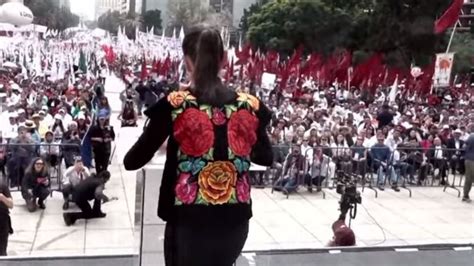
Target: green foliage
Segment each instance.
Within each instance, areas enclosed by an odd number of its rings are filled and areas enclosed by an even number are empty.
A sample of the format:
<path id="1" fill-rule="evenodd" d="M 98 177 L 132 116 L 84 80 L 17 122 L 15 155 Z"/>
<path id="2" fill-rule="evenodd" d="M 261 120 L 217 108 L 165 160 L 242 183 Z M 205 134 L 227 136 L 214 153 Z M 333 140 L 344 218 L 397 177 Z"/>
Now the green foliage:
<path id="1" fill-rule="evenodd" d="M 271 49 L 275 49 L 287 54 L 291 53 L 295 49 L 302 43 L 309 51 L 319 51 L 326 54 L 339 47 L 344 47 L 350 28 L 352 18 L 349 14 L 339 9 L 331 10 L 320 1 L 279 1 L 268 3 L 262 6 L 260 11 L 250 16 L 248 20 L 250 26 L 247 33 L 247 38 L 256 46 L 264 50 Z"/>
<path id="2" fill-rule="evenodd" d="M 60 8 L 51 0 L 25 0 L 24 5 L 30 8 L 34 15 L 34 19 L 33 23 L 43 25 L 53 29 L 57 29 L 61 31 L 67 28 L 77 26 L 79 23 L 79 17 L 76 15 L 70 12 L 70 10 L 64 8 Z"/>
<path id="3" fill-rule="evenodd" d="M 157 9 L 153 10 L 150 10 L 146 11 L 143 15 L 143 25 L 147 28 L 155 27 L 154 28 L 155 32 L 158 32 L 161 28 L 162 30 L 162 24 L 161 11 Z"/>
<path id="4" fill-rule="evenodd" d="M 469 32 L 464 33 L 455 33 L 450 50 L 450 52 L 455 52 L 453 71 L 454 73 L 465 74 L 469 73 L 470 69 L 474 64 L 474 34 Z M 449 39 L 449 35 L 446 35 L 446 39 Z"/>
<path id="5" fill-rule="evenodd" d="M 248 31 L 249 27 L 249 21 L 250 16 L 260 11 L 263 5 L 271 1 L 269 0 L 260 0 L 262 1 L 258 1 L 250 6 L 249 7 L 249 8 L 244 9 L 243 15 L 239 24 L 239 28 L 242 32 L 244 34 Z"/>
<path id="6" fill-rule="evenodd" d="M 131 39 L 135 39 L 136 28 L 143 30 L 142 25 L 141 17 L 137 14 L 121 14 L 117 11 L 108 11 L 100 16 L 98 19 L 98 27 L 108 31 L 114 34 L 118 34 L 118 26 L 125 27 L 126 36 Z"/>
<path id="7" fill-rule="evenodd" d="M 241 30 L 246 33 L 247 39 L 255 46 L 263 50 L 274 49 L 285 54 L 290 54 L 302 43 L 305 47 L 306 52 L 315 51 L 324 54 L 331 54 L 334 50 L 344 48 L 362 53 L 381 52 L 385 54 L 385 59 L 391 64 L 402 67 L 408 67 L 412 63 L 423 65 L 430 63 L 434 53 L 443 51 L 448 43 L 442 36 L 433 34 L 433 25 L 436 18 L 440 16 L 449 5 L 452 0 L 388 0 L 384 1 L 362 0 L 318 0 L 310 1 L 288 0 L 276 0 L 263 4 L 255 4 L 245 11 L 240 26 Z"/>

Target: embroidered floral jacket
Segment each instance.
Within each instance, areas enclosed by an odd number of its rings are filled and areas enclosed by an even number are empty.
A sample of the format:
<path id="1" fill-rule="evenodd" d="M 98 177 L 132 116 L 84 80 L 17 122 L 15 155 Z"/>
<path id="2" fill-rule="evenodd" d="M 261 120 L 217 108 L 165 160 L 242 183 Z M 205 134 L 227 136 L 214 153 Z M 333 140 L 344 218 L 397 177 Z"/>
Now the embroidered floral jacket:
<path id="1" fill-rule="evenodd" d="M 261 101 L 249 94 L 229 92 L 228 102 L 213 106 L 201 102 L 188 91 L 177 91 L 164 98 L 145 112 L 150 120 L 142 135 L 124 158 L 124 165 L 127 170 L 135 170 L 146 164 L 167 138 L 167 157 L 159 197 L 158 216 L 167 222 L 218 224 L 247 221 L 252 216 L 251 205 L 249 173 L 251 161 L 264 166 L 271 166 L 273 159 L 272 149 L 266 130 L 271 118 L 271 112 Z"/>

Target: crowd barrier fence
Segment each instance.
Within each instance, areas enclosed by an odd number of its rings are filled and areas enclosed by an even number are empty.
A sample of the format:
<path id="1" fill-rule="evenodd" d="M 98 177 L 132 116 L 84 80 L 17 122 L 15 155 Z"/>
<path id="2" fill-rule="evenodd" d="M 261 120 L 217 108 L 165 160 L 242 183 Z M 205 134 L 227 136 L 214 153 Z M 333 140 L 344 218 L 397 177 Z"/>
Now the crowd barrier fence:
<path id="1" fill-rule="evenodd" d="M 3 178 L 6 178 L 10 187 L 16 187 L 20 192 L 23 177 L 26 170 L 31 164 L 32 160 L 38 157 L 45 161 L 49 172 L 49 187 L 52 195 L 53 191 L 62 191 L 62 167 L 63 161 L 66 166 L 71 166 L 74 162 L 74 157 L 81 155 L 81 145 L 77 144 L 59 143 L 53 143 L 47 144 L 43 143 L 39 144 L 27 144 L 9 143 L 7 144 L 0 144 L 0 147 L 6 152 L 4 157 L 1 161 Z M 20 148 L 24 149 L 19 155 L 18 151 Z M 41 150 L 45 151 L 45 153 L 41 155 Z"/>
<path id="2" fill-rule="evenodd" d="M 456 191 L 459 198 L 461 193 L 459 187 L 463 186 L 464 172 L 464 153 L 463 149 L 431 148 L 427 149 L 406 147 L 399 147 L 393 151 L 386 147 L 346 147 L 323 146 L 300 148 L 299 154 L 293 154 L 291 145 L 273 145 L 274 161 L 272 167 L 268 167 L 265 172 L 253 173 L 253 184 L 257 187 L 272 186 L 272 191 L 277 190 L 282 191 L 288 196 L 302 186 L 306 187 L 310 193 L 315 187 L 325 199 L 325 193 L 323 189 L 332 189 L 336 187 L 337 183 L 343 180 L 356 183 L 362 190 L 371 189 L 377 198 L 378 194 L 377 187 L 381 190 L 388 184 L 395 189 L 401 189 L 408 192 L 409 197 L 413 196 L 411 187 L 416 186 L 441 186 L 445 192 L 448 188 Z"/>

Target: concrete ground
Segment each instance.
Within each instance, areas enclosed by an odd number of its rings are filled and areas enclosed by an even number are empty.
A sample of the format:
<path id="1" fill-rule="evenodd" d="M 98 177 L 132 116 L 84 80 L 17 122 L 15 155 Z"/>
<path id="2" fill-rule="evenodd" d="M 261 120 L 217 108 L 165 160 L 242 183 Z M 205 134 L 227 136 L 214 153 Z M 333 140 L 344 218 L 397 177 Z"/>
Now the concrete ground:
<path id="1" fill-rule="evenodd" d="M 138 238 L 135 223 L 136 172 L 126 172 L 121 164 L 124 154 L 141 133 L 141 127 L 121 129 L 116 118 L 120 109 L 118 94 L 124 87 L 116 78 L 108 78 L 106 88 L 108 97 L 114 111 L 112 123 L 117 133 L 116 148 L 111 166 L 112 178 L 105 193 L 110 196 L 118 196 L 119 200 L 105 204 L 103 208 L 107 214 L 107 218 L 80 222 L 70 228 L 65 226 L 62 217 L 62 195 L 55 193 L 47 200 L 47 210 L 28 213 L 19 192 L 13 192 L 15 207 L 12 213 L 12 218 L 15 234 L 11 236 L 8 251 L 10 256 L 45 255 L 43 256 L 94 254 L 124 254 L 138 252 Z M 357 237 L 357 245 L 362 247 L 373 246 L 412 245 L 451 243 L 461 246 L 474 243 L 474 204 L 464 204 L 452 189 L 444 193 L 440 187 L 413 187 L 413 195 L 410 199 L 406 191 L 396 192 L 389 190 L 380 193 L 377 199 L 369 189 L 362 193 L 363 204 L 358 207 L 356 219 L 351 222 Z M 269 189 L 252 189 L 254 218 L 250 222 L 250 232 L 244 250 L 250 252 L 266 250 L 307 249 L 324 247 L 332 236 L 331 225 L 339 215 L 338 208 L 339 195 L 333 190 L 326 190 L 326 199 L 322 198 L 321 194 L 304 192 L 286 197 L 276 191 L 273 195 Z M 145 222 L 149 226 L 144 235 L 144 252 L 148 254 L 144 265 L 155 265 L 162 260 L 163 222 L 156 218 L 157 193 L 164 156 L 159 154 L 148 168 L 146 177 L 154 180 L 148 192 L 155 196 L 145 198 Z M 249 264 L 247 265 L 285 265 L 284 264 Z M 240 259 L 247 262 L 251 259 L 244 256 Z"/>

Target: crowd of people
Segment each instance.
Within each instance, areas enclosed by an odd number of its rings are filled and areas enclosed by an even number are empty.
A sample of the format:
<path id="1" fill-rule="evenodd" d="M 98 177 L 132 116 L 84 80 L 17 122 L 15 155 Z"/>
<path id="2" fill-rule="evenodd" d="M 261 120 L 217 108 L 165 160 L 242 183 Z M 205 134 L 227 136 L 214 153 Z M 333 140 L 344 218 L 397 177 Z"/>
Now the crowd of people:
<path id="1" fill-rule="evenodd" d="M 272 125 L 267 131 L 274 148 L 274 166 L 265 173 L 256 174 L 254 185 L 273 185 L 276 189 L 288 194 L 297 190 L 300 185 L 306 185 L 311 192 L 314 187 L 319 191 L 334 178 L 343 173 L 352 173 L 365 185 L 383 190 L 388 182 L 390 187 L 398 192 L 400 186 L 415 185 L 419 186 L 439 180 L 436 184 L 443 186 L 450 186 L 448 175 L 465 176 L 465 152 L 466 142 L 470 134 L 474 132 L 474 97 L 471 87 L 461 92 L 444 89 L 439 89 L 428 97 L 423 97 L 415 92 L 404 92 L 401 85 L 394 96 L 391 87 L 384 88 L 380 85 L 374 94 L 355 88 L 348 89 L 342 86 L 320 87 L 313 83 L 307 84 L 293 90 L 281 90 L 278 85 L 270 89 L 264 89 L 250 82 L 238 82 L 235 77 L 229 85 L 237 91 L 247 92 L 259 96 L 273 111 Z M 135 79 L 121 95 L 122 101 L 133 105 L 124 104 L 122 113 L 131 115 L 122 117 L 122 124 L 136 126 L 137 117 L 141 117 L 143 107 L 149 106 L 172 91 L 179 89 L 177 74 L 166 77 L 151 78 L 144 80 Z M 465 189 L 463 200 L 469 201 L 469 189 Z"/>
<path id="2" fill-rule="evenodd" d="M 46 209 L 46 199 L 55 191 L 62 192 L 64 199 L 63 209 L 65 223 L 70 226 L 78 219 L 101 218 L 106 216 L 100 209 L 101 203 L 111 200 L 102 193 L 104 185 L 110 177 L 108 167 L 115 135 L 113 128 L 108 124 L 112 113 L 107 98 L 104 94 L 104 84 L 95 79 L 89 79 L 77 72 L 74 84 L 67 79 L 51 80 L 49 76 L 25 77 L 16 69 L 2 70 L 0 86 L 1 96 L 0 132 L 0 165 L 2 185 L 0 191 L 0 211 L 2 223 L 0 227 L 0 255 L 6 255 L 8 234 L 13 233 L 14 223 L 10 219 L 9 212 L 11 197 L 10 188 L 19 189 L 29 212 L 34 212 L 38 209 Z M 71 201 L 82 211 L 75 213 L 67 212 Z M 87 201 L 94 198 L 98 199 L 92 209 Z M 90 159 L 85 158 L 89 153 L 93 154 Z M 92 157 L 94 162 L 92 167 Z"/>

